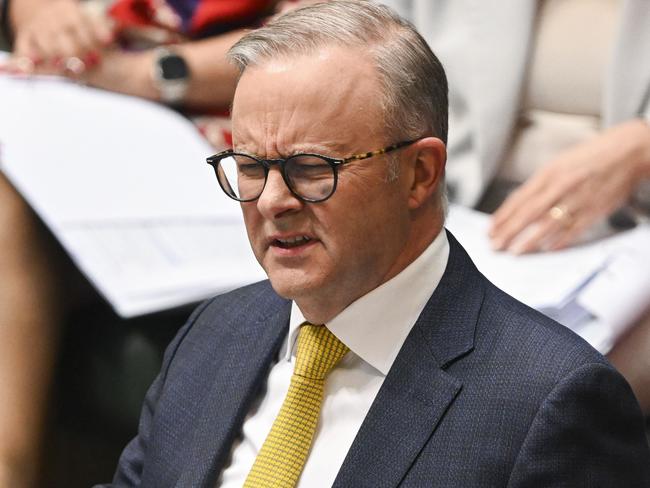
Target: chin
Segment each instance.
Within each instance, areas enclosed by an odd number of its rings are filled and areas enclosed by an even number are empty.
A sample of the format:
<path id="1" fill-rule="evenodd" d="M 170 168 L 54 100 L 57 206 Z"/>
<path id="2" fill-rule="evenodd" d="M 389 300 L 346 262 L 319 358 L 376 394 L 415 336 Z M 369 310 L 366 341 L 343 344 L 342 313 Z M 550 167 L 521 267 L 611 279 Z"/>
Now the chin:
<path id="1" fill-rule="evenodd" d="M 314 293 L 319 289 L 318 280 L 301 270 L 284 269 L 282 270 L 271 270 L 266 272 L 273 288 L 277 294 L 284 298 L 294 300 L 308 294 Z"/>

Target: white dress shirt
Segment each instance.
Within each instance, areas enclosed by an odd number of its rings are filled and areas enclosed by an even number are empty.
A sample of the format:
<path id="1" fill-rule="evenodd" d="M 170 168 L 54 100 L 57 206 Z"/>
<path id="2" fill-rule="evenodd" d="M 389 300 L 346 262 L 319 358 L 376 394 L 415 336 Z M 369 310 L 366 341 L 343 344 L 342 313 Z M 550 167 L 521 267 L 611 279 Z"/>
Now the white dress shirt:
<path id="1" fill-rule="evenodd" d="M 423 253 L 412 263 L 396 276 L 351 304 L 325 326 L 351 350 L 326 379 L 323 405 L 308 459 L 297 486 L 307 488 L 331 486 L 366 415 L 407 336 L 442 277 L 448 260 L 449 246 L 444 229 Z M 305 320 L 295 301 L 292 305 L 289 333 L 276 362 L 270 370 L 265 391 L 260 397 L 245 420 L 240 438 L 233 447 L 229 466 L 222 473 L 217 486 L 224 488 L 241 488 L 269 432 L 287 393 L 294 367 L 296 340 L 300 326 Z"/>

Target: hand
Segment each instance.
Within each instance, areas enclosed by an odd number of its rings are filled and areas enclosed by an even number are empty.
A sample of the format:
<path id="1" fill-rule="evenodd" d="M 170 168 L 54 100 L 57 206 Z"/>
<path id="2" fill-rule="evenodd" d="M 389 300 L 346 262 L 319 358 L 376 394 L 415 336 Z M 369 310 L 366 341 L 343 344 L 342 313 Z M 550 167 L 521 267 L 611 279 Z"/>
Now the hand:
<path id="1" fill-rule="evenodd" d="M 574 242 L 593 224 L 609 215 L 625 203 L 643 177 L 648 177 L 650 162 L 650 126 L 639 118 L 610 128 L 587 142 L 577 145 L 562 153 L 543 167 L 510 196 L 493 215 L 489 234 L 495 250 L 507 250 L 517 254 L 537 251 L 556 250 L 567 246 Z"/>
<path id="2" fill-rule="evenodd" d="M 31 12 L 30 16 L 15 22 L 14 28 L 15 32 L 14 57 L 18 59 L 30 59 L 35 66 L 47 71 L 80 71 L 99 62 L 101 50 L 112 42 L 113 36 L 109 20 L 102 16 L 92 13 L 76 0 L 53 0 Z"/>

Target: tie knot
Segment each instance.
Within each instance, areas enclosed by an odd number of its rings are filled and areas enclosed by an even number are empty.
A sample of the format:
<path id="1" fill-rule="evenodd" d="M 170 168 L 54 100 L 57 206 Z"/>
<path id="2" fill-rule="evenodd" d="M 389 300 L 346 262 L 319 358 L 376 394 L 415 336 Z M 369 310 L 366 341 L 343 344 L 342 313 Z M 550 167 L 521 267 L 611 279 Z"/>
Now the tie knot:
<path id="1" fill-rule="evenodd" d="M 343 343 L 323 325 L 316 325 L 305 323 L 301 327 L 299 332 L 295 367 L 294 374 L 312 379 L 323 380 L 327 375 L 349 350 L 347 346 Z"/>

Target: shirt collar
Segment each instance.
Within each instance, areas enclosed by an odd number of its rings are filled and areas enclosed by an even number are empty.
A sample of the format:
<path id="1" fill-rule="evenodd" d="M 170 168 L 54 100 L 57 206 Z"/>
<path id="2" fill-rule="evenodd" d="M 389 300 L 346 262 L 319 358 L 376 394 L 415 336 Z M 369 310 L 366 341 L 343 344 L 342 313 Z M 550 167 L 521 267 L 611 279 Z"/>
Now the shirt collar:
<path id="1" fill-rule="evenodd" d="M 386 376 L 398 353 L 424 307 L 439 283 L 446 267 L 449 254 L 449 245 L 444 228 L 418 258 L 393 278 L 355 301 L 325 325 L 340 340 L 352 351 L 362 359 Z M 293 301 L 291 313 L 289 333 L 280 358 L 290 361 L 294 350 L 299 327 L 306 320 L 297 305 Z"/>

